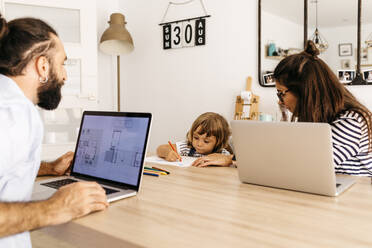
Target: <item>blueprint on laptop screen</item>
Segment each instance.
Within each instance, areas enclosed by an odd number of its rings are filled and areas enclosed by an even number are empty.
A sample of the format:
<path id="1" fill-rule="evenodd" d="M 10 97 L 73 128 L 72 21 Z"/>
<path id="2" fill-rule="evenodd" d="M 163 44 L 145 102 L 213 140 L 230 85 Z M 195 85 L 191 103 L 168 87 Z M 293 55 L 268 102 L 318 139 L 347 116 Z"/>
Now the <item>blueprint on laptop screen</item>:
<path id="1" fill-rule="evenodd" d="M 92 116 L 85 116 L 76 153 L 73 172 L 88 175 L 137 186 L 145 144 L 149 118 L 113 116 Z"/>

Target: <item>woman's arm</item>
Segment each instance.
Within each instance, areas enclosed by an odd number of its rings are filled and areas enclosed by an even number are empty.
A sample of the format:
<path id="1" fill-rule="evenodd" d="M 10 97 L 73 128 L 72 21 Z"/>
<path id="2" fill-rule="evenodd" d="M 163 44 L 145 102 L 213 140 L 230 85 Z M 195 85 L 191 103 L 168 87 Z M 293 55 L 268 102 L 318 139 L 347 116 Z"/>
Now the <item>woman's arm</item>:
<path id="1" fill-rule="evenodd" d="M 334 158 L 335 165 L 339 165 L 353 157 L 355 157 L 359 151 L 359 145 L 361 137 L 361 129 L 357 128 L 360 124 L 354 119 L 345 119 L 336 122 L 332 124 L 332 139 Z"/>
<path id="2" fill-rule="evenodd" d="M 365 175 L 372 176 L 372 170 L 369 165 L 371 157 L 368 153 L 368 133 L 364 123 L 361 117 L 355 116 L 355 113 L 352 112 L 342 117 L 343 118 L 336 121 L 331 124 L 332 130 L 332 134 L 333 156 L 336 173 L 343 173 L 355 175 Z"/>

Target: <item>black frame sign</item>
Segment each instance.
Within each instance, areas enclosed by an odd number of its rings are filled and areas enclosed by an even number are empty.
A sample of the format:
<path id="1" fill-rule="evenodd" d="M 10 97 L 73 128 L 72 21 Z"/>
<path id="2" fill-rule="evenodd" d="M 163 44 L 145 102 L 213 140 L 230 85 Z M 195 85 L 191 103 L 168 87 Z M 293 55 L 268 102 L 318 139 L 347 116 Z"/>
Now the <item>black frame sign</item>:
<path id="1" fill-rule="evenodd" d="M 181 48 L 205 45 L 206 43 L 206 17 L 210 17 L 210 15 L 206 16 L 180 20 L 172 22 L 164 23 L 158 24 L 163 26 L 163 49 Z"/>

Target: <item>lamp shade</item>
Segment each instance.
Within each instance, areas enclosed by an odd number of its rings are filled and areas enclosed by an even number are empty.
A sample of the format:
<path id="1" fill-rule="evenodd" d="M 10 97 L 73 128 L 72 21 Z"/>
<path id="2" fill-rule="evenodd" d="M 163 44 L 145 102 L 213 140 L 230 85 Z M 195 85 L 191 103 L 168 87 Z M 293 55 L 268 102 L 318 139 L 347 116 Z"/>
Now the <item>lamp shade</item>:
<path id="1" fill-rule="evenodd" d="M 116 55 L 131 53 L 134 49 L 133 41 L 131 36 L 125 26 L 126 22 L 125 21 L 125 17 L 120 12 L 111 14 L 109 23 L 110 25 L 104 32 L 101 37 L 100 44 L 100 49 L 105 53 L 111 55 Z"/>

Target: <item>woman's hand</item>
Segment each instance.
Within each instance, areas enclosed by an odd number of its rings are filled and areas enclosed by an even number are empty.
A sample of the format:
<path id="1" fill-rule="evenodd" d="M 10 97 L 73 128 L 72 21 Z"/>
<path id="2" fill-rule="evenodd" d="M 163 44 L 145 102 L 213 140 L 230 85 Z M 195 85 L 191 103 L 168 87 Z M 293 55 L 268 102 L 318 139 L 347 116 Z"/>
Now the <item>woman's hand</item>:
<path id="1" fill-rule="evenodd" d="M 281 120 L 282 121 L 288 121 L 288 118 L 287 109 L 284 104 L 280 103 L 279 104 L 279 108 L 281 112 L 282 115 Z"/>
<path id="2" fill-rule="evenodd" d="M 218 153 L 215 153 L 199 158 L 193 162 L 192 166 L 199 167 L 204 167 L 212 165 L 219 166 L 224 166 L 226 167 L 231 165 L 232 163 L 232 159 L 233 155 L 227 155 Z"/>

